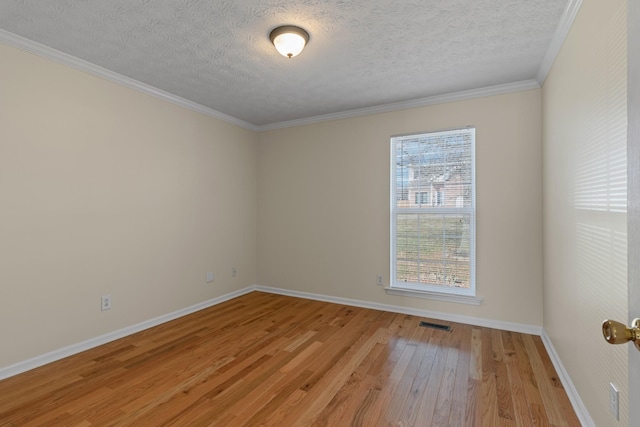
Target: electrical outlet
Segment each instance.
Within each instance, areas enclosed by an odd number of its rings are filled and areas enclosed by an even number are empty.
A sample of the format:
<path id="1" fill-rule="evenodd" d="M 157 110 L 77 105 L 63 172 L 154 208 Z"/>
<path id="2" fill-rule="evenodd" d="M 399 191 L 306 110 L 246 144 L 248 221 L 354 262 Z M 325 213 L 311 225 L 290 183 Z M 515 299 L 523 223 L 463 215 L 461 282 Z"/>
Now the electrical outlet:
<path id="1" fill-rule="evenodd" d="M 207 272 L 206 275 L 206 282 L 209 283 L 214 281 L 214 273 L 212 272 Z"/>
<path id="2" fill-rule="evenodd" d="M 618 390 L 614 384 L 610 382 L 609 397 L 609 407 L 611 414 L 616 418 L 614 419 L 619 420 L 619 394 Z"/>
<path id="3" fill-rule="evenodd" d="M 101 297 L 101 311 L 103 311 L 110 310 L 112 304 L 111 295 L 105 295 Z"/>
<path id="4" fill-rule="evenodd" d="M 383 286 L 383 277 L 382 275 L 378 275 L 377 278 L 377 285 L 382 286 Z"/>
<path id="5" fill-rule="evenodd" d="M 232 277 L 236 277 L 237 275 L 237 270 L 234 266 L 232 269 Z"/>

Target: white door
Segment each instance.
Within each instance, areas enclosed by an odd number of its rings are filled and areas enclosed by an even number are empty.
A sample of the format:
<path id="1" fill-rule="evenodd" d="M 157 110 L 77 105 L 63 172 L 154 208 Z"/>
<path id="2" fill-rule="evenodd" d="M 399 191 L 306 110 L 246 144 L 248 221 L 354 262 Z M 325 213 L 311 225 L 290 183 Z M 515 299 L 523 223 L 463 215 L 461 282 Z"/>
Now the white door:
<path id="1" fill-rule="evenodd" d="M 628 285 L 629 293 L 628 304 L 629 322 L 634 318 L 640 318 L 640 48 L 640 0 L 628 0 L 628 71 L 628 194 Z M 629 408 L 630 426 L 640 426 L 640 415 L 637 410 L 640 406 L 640 353 L 633 345 L 629 345 Z"/>

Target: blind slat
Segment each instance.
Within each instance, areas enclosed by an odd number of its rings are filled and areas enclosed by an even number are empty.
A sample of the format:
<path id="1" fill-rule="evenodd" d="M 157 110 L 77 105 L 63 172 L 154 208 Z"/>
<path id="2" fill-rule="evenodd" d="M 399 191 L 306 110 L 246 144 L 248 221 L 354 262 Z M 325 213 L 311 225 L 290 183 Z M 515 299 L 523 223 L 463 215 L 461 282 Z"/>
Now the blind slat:
<path id="1" fill-rule="evenodd" d="M 475 129 L 458 130 L 392 138 L 392 263 L 393 277 L 392 286 L 400 287 L 404 284 L 438 287 L 443 292 L 475 295 L 475 174 L 474 156 Z"/>

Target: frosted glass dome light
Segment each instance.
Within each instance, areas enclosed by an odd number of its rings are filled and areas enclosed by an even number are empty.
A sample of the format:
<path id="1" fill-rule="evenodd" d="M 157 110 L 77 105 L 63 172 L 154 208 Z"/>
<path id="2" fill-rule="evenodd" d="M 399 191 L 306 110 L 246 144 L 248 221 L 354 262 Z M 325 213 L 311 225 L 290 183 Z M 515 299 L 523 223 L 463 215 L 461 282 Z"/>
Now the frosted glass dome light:
<path id="1" fill-rule="evenodd" d="M 302 28 L 294 26 L 282 26 L 274 29 L 270 34 L 270 39 L 280 54 L 286 57 L 291 58 L 301 53 L 309 39 L 309 34 Z"/>

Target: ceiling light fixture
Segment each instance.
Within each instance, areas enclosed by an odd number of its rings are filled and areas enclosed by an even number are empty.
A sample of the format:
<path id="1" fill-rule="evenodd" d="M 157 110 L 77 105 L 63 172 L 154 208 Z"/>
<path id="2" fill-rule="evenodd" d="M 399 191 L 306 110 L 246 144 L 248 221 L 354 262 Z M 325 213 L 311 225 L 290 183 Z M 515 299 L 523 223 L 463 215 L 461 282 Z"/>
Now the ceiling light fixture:
<path id="1" fill-rule="evenodd" d="M 280 26 L 271 31 L 270 35 L 270 39 L 280 54 L 287 57 L 291 58 L 301 53 L 309 39 L 309 35 L 308 32 L 301 28 L 296 26 Z"/>

